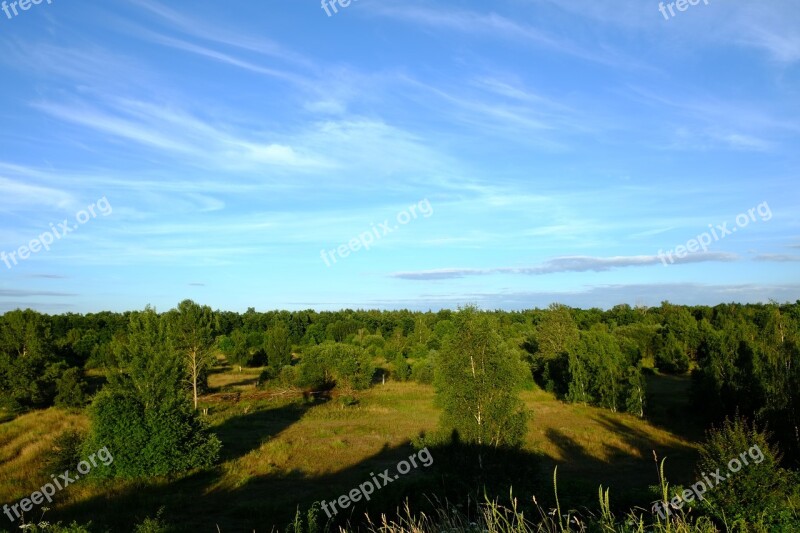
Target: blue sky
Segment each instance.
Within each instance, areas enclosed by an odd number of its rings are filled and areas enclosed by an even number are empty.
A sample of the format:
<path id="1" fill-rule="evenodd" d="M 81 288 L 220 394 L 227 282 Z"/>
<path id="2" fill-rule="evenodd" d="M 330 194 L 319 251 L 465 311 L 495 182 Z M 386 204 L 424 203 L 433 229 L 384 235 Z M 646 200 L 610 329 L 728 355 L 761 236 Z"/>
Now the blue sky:
<path id="1" fill-rule="evenodd" d="M 632 304 L 792 301 L 800 298 L 800 12 L 791 0 L 700 2 L 666 19 L 651 0 L 355 1 L 329 16 L 317 0 L 257 1 L 47 0 L 0 16 L 0 252 L 0 310 L 29 307 L 50 313 L 137 309 L 149 304 L 165 311 L 187 297 L 219 309 L 443 308 L 471 302 L 486 308 L 527 309 L 557 301 L 581 307 Z M 75 229 L 42 249 L 29 243 L 66 220 Z M 725 225 L 704 251 L 688 241 Z"/>

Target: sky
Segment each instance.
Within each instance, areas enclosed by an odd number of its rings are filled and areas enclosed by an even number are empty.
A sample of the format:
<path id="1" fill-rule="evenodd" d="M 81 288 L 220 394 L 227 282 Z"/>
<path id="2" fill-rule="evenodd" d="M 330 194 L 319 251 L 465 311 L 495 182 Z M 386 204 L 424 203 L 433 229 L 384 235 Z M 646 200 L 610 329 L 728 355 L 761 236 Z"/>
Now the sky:
<path id="1" fill-rule="evenodd" d="M 527 309 L 558 302 L 577 307 L 744 302 L 800 300 L 800 13 L 794 0 L 699 0 L 681 5 L 644 0 L 342 0 L 227 1 L 85 0 L 25 0 L 0 4 L 0 311 L 30 308 L 49 313 L 169 309 L 185 298 L 222 310 L 401 308 L 432 310 L 474 303 L 485 309 Z"/>

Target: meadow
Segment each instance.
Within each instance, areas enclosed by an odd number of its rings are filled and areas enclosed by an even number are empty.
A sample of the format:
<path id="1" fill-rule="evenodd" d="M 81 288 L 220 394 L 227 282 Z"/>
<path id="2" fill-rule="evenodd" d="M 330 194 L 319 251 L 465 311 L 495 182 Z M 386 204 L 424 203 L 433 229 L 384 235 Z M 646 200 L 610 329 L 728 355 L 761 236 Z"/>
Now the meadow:
<path id="1" fill-rule="evenodd" d="M 408 454 L 409 443 L 421 434 L 435 431 L 440 413 L 435 406 L 433 386 L 389 381 L 357 394 L 357 405 L 347 405 L 337 393 L 317 402 L 283 391 L 256 389 L 260 368 L 235 369 L 227 365 L 216 368 L 209 378 L 210 392 L 201 398 L 201 408 L 208 408 L 208 419 L 223 443 L 222 461 L 212 470 L 175 479 L 150 479 L 138 482 L 115 481 L 75 483 L 60 494 L 58 503 L 45 513 L 45 519 L 83 522 L 89 516 L 95 526 L 119 532 L 161 512 L 177 530 L 266 531 L 289 523 L 298 508 L 307 509 L 315 500 L 332 500 L 370 477 L 369 473 L 391 468 Z M 564 403 L 548 393 L 534 388 L 520 394 L 531 413 L 524 449 L 537 458 L 538 475 L 527 486 L 513 487 L 518 494 L 535 494 L 538 501 L 553 504 L 549 479 L 558 464 L 562 506 L 595 506 L 598 485 L 610 488 L 613 501 L 623 507 L 638 506 L 648 509 L 653 498 L 647 488 L 659 482 L 653 452 L 668 459 L 668 473 L 673 479 L 689 482 L 698 451 L 692 441 L 668 428 L 671 417 L 690 416 L 680 394 L 671 394 L 673 411 L 665 414 L 662 425 L 598 408 Z M 9 502 L 23 498 L 47 481 L 46 463 L 57 436 L 68 430 L 86 430 L 88 421 L 85 415 L 56 407 L 29 413 L 0 426 L 0 501 Z M 379 504 L 399 507 L 412 490 L 424 489 L 429 472 L 415 470 L 380 495 Z M 652 375 L 651 382 L 679 391 L 687 380 Z"/>

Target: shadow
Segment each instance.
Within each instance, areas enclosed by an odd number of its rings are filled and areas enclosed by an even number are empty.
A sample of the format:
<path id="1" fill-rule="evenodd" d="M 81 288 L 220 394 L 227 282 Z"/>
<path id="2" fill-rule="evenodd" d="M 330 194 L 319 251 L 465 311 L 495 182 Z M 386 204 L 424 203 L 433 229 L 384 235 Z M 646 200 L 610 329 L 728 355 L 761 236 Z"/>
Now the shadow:
<path id="1" fill-rule="evenodd" d="M 355 531 L 366 530 L 365 513 L 377 521 L 383 513 L 392 521 L 407 501 L 416 516 L 422 513 L 435 516 L 437 502 L 445 502 L 473 519 L 486 497 L 508 504 L 511 487 L 520 509 L 529 517 L 539 516 L 533 498 L 547 511 L 555 507 L 553 469 L 558 466 L 558 494 L 562 510 L 598 510 L 598 487 L 610 488 L 613 508 L 624 512 L 635 506 L 646 508 L 657 497 L 649 488 L 658 484 L 656 465 L 652 458 L 653 436 L 601 412 L 593 417 L 620 438 L 616 443 L 603 445 L 603 460 L 593 456 L 570 436 L 554 428 L 544 434 L 558 451 L 558 461 L 524 449 L 483 447 L 462 443 L 455 432 L 449 439 L 432 440 L 420 434 L 419 441 L 427 444 L 433 463 L 428 467 L 419 466 L 400 476 L 397 466 L 420 452 L 408 442 L 394 447 L 384 444 L 378 451 L 354 464 L 348 464 L 334 471 L 308 475 L 322 470 L 309 457 L 303 470 L 285 470 L 254 452 L 298 422 L 315 404 L 329 401 L 329 391 L 321 391 L 280 407 L 262 407 L 230 417 L 214 429 L 224 444 L 220 466 L 177 478 L 122 485 L 114 483 L 106 494 L 70 504 L 48 515 L 49 520 L 92 522 L 94 530 L 130 531 L 135 523 L 156 515 L 163 507 L 163 517 L 170 525 L 170 531 L 283 531 L 299 511 L 303 516 L 315 502 L 325 501 L 327 506 L 368 482 L 382 482 L 367 501 L 363 499 L 329 516 L 320 510 L 319 521 L 336 531 L 340 525 Z M 656 449 L 659 457 L 668 456 L 668 474 L 683 460 L 688 468 L 695 450 L 676 441 Z M 291 436 L 291 443 L 275 439 L 276 447 L 265 454 L 307 454 L 302 441 L 317 438 L 313 432 Z M 338 447 L 332 445 L 324 466 L 335 465 Z M 331 414 L 332 418 L 321 418 L 313 427 L 323 428 L 339 415 Z M 247 406 L 237 403 L 225 408 L 244 410 Z M 676 471 L 674 482 L 685 482 Z M 386 482 L 383 473 L 392 479 Z"/>
<path id="2" fill-rule="evenodd" d="M 303 515 L 315 502 L 325 501 L 332 518 L 320 509 L 319 521 L 335 531 L 341 525 L 353 530 L 366 530 L 365 512 L 377 519 L 382 513 L 392 519 L 406 500 L 415 513 L 434 511 L 433 501 L 447 501 L 464 512 L 474 514 L 477 510 L 476 502 L 484 502 L 484 494 L 507 501 L 510 486 L 514 485 L 514 496 L 525 502 L 531 502 L 540 465 L 538 455 L 515 449 L 497 449 L 460 444 L 456 441 L 446 445 L 427 447 L 431 461 L 426 468 L 421 453 L 409 443 L 393 447 L 386 444 L 376 453 L 353 465 L 334 472 L 312 477 L 300 471 L 282 471 L 254 476 L 239 471 L 240 481 L 231 485 L 230 463 L 164 483 L 147 482 L 146 486 L 133 486 L 71 505 L 49 519 L 85 522 L 90 516 L 94 527 L 101 531 L 130 531 L 134 524 L 164 508 L 163 517 L 170 525 L 170 531 L 216 531 L 227 532 L 284 530 L 299 509 Z M 244 415 L 224 425 L 218 432 L 228 450 L 226 457 L 234 457 L 254 448 L 257 442 L 291 424 L 304 410 L 278 408 Z M 367 484 L 378 484 L 368 499 L 340 508 L 339 497 Z M 231 436 L 242 437 L 242 425 L 262 428 L 239 443 L 230 442 Z M 410 468 L 405 474 L 399 468 L 402 461 Z M 411 467 L 411 457 L 415 458 L 417 467 Z"/>
<path id="3" fill-rule="evenodd" d="M 665 475 L 669 484 L 689 484 L 695 481 L 694 476 L 695 466 L 700 457 L 698 449 L 691 445 L 680 442 L 676 440 L 670 443 L 654 442 L 653 436 L 633 426 L 627 425 L 603 413 L 594 419 L 622 439 L 627 447 L 635 449 L 637 453 L 633 456 L 628 454 L 617 461 L 622 469 L 632 463 L 645 463 L 649 465 L 648 469 L 651 473 L 650 484 L 654 485 L 658 483 L 658 466 L 662 459 L 666 458 L 665 467 Z"/>
<path id="4" fill-rule="evenodd" d="M 705 424 L 699 413 L 690 405 L 691 391 L 691 376 L 677 376 L 652 373 L 645 376 L 647 386 L 646 395 L 646 408 L 645 417 L 652 424 L 690 441 L 696 442 L 704 439 L 705 431 Z"/>
<path id="5" fill-rule="evenodd" d="M 246 386 L 256 386 L 259 382 L 259 376 L 250 376 L 234 382 L 226 383 L 224 385 L 212 387 L 208 387 L 208 391 L 211 393 L 218 392 L 224 392 L 235 387 Z"/>
<path id="6" fill-rule="evenodd" d="M 598 508 L 598 487 L 602 486 L 611 490 L 613 507 L 619 509 L 628 509 L 632 504 L 643 503 L 640 498 L 633 497 L 647 490 L 647 481 L 641 481 L 643 465 L 636 465 L 632 472 L 620 463 L 618 459 L 629 456 L 620 449 L 611 449 L 610 457 L 605 460 L 599 459 L 587 451 L 574 439 L 560 430 L 550 428 L 545 433 L 549 441 L 557 448 L 559 459 L 547 458 L 543 463 L 543 475 L 548 474 L 551 481 L 557 466 L 557 477 L 554 483 L 558 488 L 558 495 L 562 510 L 571 509 Z M 555 506 L 554 494 L 552 488 L 549 492 L 537 497 L 551 507 Z M 629 488 L 637 483 L 632 478 L 639 478 L 642 484 Z"/>
<path id="7" fill-rule="evenodd" d="M 86 382 L 87 386 L 87 393 L 92 396 L 98 393 L 107 383 L 107 379 L 105 376 L 89 374 L 84 374 L 84 378 Z"/>
<path id="8" fill-rule="evenodd" d="M 278 435 L 300 419 L 308 409 L 312 407 L 311 403 L 293 403 L 272 409 L 256 408 L 251 412 L 228 418 L 220 425 L 215 427 L 214 431 L 223 443 L 223 447 L 220 456 L 220 461 L 225 462 L 241 457 L 254 450 L 259 448 L 265 441 Z M 326 398 L 319 401 L 327 401 Z"/>
<path id="9" fill-rule="evenodd" d="M 657 499 L 657 493 L 652 489 L 659 484 L 658 469 L 653 452 L 660 458 L 668 457 L 666 473 L 674 479 L 670 481 L 689 482 L 697 457 L 697 450 L 676 440 L 673 444 L 665 444 L 655 441 L 653 436 L 631 425 L 626 425 L 608 414 L 601 412 L 591 418 L 622 440 L 618 445 L 603 443 L 601 453 L 590 453 L 572 437 L 559 430 L 550 428 L 545 433 L 548 440 L 557 448 L 559 459 L 545 458 L 542 463 L 544 471 L 541 475 L 549 474 L 552 479 L 553 469 L 558 466 L 557 481 L 562 508 L 598 508 L 598 486 L 610 490 L 612 509 L 623 513 L 635 507 L 649 508 L 649 504 Z M 554 504 L 552 491 L 541 498 L 550 505 Z"/>

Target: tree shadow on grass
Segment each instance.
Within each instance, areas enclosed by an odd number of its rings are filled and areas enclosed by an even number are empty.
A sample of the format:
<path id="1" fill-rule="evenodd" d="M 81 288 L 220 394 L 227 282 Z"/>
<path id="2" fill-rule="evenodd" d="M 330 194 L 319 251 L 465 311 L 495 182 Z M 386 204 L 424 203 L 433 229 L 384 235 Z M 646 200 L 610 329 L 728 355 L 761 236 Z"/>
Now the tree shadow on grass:
<path id="1" fill-rule="evenodd" d="M 647 384 L 646 399 L 647 404 L 646 413 L 646 419 L 652 424 L 662 428 L 689 441 L 698 441 L 703 439 L 705 431 L 704 423 L 697 410 L 691 406 L 691 378 L 687 376 L 678 376 L 659 374 L 647 374 L 646 379 Z"/>
<path id="2" fill-rule="evenodd" d="M 318 394 L 309 397 L 302 403 L 291 403 L 280 407 L 267 409 L 255 407 L 252 412 L 246 412 L 241 415 L 231 417 L 225 420 L 221 425 L 214 427 L 214 431 L 223 443 L 223 448 L 220 454 L 220 462 L 225 462 L 237 459 L 258 448 L 267 440 L 273 438 L 301 419 L 306 412 L 314 405 L 327 402 L 330 398 L 328 394 Z"/>
<path id="3" fill-rule="evenodd" d="M 484 495 L 507 499 L 510 485 L 514 487 L 514 495 L 527 502 L 535 491 L 536 475 L 539 470 L 539 455 L 515 449 L 497 449 L 465 445 L 457 443 L 428 447 L 432 463 L 427 468 L 417 450 L 409 443 L 394 447 L 384 445 L 380 451 L 354 464 L 337 471 L 318 476 L 310 476 L 304 472 L 275 470 L 272 474 L 250 475 L 247 471 L 237 472 L 232 462 L 176 480 L 155 484 L 152 480 L 69 506 L 53 518 L 66 521 L 93 522 L 99 530 L 130 531 L 134 524 L 164 508 L 163 518 L 177 531 L 215 531 L 217 527 L 223 532 L 283 530 L 292 520 L 298 509 L 305 513 L 316 501 L 334 501 L 366 483 L 379 483 L 368 501 L 362 500 L 332 515 L 331 520 L 323 511 L 319 521 L 333 527 L 349 524 L 353 529 L 364 529 L 366 512 L 375 519 L 383 513 L 390 517 L 407 501 L 415 512 L 432 511 L 432 501 L 447 501 L 465 511 L 476 512 L 475 503 L 483 501 Z M 263 435 L 245 435 L 245 441 L 231 456 L 240 456 L 241 452 L 256 447 L 254 437 L 261 439 L 286 423 L 291 414 L 271 410 L 242 416 L 226 428 L 228 437 L 241 434 L 239 424 L 245 423 L 267 428 Z M 402 460 L 410 466 L 407 474 L 397 470 Z M 417 468 L 411 467 L 410 456 L 416 456 Z"/>
<path id="4" fill-rule="evenodd" d="M 682 484 L 688 483 L 693 480 L 694 467 L 699 458 L 699 453 L 697 448 L 676 438 L 672 439 L 668 442 L 654 442 L 654 436 L 633 425 L 626 425 L 619 420 L 602 413 L 594 419 L 623 440 L 626 446 L 636 450 L 636 454 L 632 456 L 628 454 L 620 460 L 622 465 L 635 461 L 645 460 L 651 464 L 653 475 L 653 485 L 658 481 L 657 468 L 662 459 L 666 458 L 665 471 L 669 481 Z"/>
<path id="5" fill-rule="evenodd" d="M 658 495 L 650 489 L 659 483 L 657 465 L 653 457 L 654 450 L 660 458 L 667 456 L 676 461 L 669 461 L 678 467 L 674 470 L 683 473 L 691 470 L 695 455 L 694 449 L 677 441 L 667 444 L 656 442 L 653 436 L 634 427 L 624 424 L 607 414 L 601 413 L 593 418 L 621 440 L 619 445 L 603 443 L 601 454 L 590 454 L 576 439 L 559 430 L 549 429 L 545 435 L 558 450 L 558 460 L 551 459 L 543 461 L 543 467 L 552 475 L 554 466 L 558 465 L 558 478 L 559 498 L 562 508 L 582 508 L 599 509 L 598 488 L 610 489 L 612 509 L 625 513 L 633 507 L 648 508 Z M 552 494 L 546 494 L 542 500 L 551 503 Z"/>
<path id="6" fill-rule="evenodd" d="M 597 511 L 597 486 L 612 487 L 612 504 L 623 511 L 634 505 L 646 507 L 652 498 L 646 487 L 657 484 L 656 470 L 648 448 L 652 437 L 600 414 L 600 421 L 619 435 L 624 444 L 606 446 L 604 461 L 591 456 L 573 437 L 554 429 L 545 435 L 559 449 L 557 462 L 534 452 L 518 449 L 482 447 L 460 443 L 456 437 L 441 445 L 421 436 L 434 462 L 426 468 L 417 454 L 418 468 L 411 468 L 407 474 L 398 475 L 398 464 L 419 452 L 409 443 L 393 447 L 385 444 L 380 450 L 354 464 L 316 476 L 303 471 L 282 469 L 255 456 L 236 461 L 260 448 L 266 440 L 277 436 L 302 417 L 309 407 L 298 404 L 244 413 L 228 419 L 215 429 L 225 446 L 222 465 L 175 480 L 148 480 L 120 489 L 117 483 L 107 494 L 68 506 L 50 519 L 82 522 L 93 521 L 98 531 L 130 531 L 134 524 L 164 508 L 163 518 L 177 531 L 219 531 L 224 532 L 284 530 L 299 509 L 304 514 L 316 501 L 334 501 L 376 478 L 381 484 L 366 501 L 362 500 L 333 514 L 329 525 L 334 528 L 348 523 L 353 530 L 364 529 L 366 511 L 376 521 L 384 513 L 391 520 L 407 501 L 414 514 L 430 513 L 443 501 L 474 519 L 486 497 L 508 504 L 511 489 L 526 517 L 538 516 L 533 497 L 548 511 L 554 507 L 552 469 L 558 464 L 558 487 L 562 510 L 587 507 Z M 287 454 L 306 453 L 304 449 L 279 441 Z M 658 452 L 671 456 L 681 449 L 671 445 Z M 332 446 L 326 465 L 335 465 L 336 447 Z M 329 519 L 323 511 L 319 519 L 323 524 Z M 386 483 L 385 472 L 392 480 Z"/>

